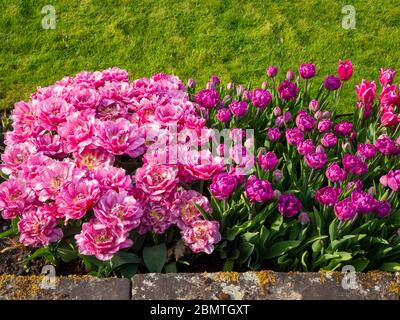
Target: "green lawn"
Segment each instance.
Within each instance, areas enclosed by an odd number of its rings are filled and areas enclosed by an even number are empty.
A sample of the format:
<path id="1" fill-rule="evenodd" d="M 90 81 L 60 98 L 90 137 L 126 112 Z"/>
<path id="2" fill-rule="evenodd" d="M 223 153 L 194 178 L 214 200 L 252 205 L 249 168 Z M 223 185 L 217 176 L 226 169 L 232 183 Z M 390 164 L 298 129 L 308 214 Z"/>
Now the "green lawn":
<path id="1" fill-rule="evenodd" d="M 9 108 L 17 101 L 28 98 L 37 86 L 46 86 L 66 75 L 73 75 L 81 70 L 96 70 L 116 66 L 129 70 L 132 79 L 163 71 L 176 74 L 184 80 L 191 76 L 203 85 L 211 74 L 221 75 L 222 81 L 248 82 L 259 83 L 265 79 L 264 68 L 270 64 L 278 64 L 281 69 L 296 68 L 302 61 L 314 61 L 317 65 L 319 81 L 326 74 L 335 72 L 338 58 L 350 58 L 356 66 L 355 74 L 348 85 L 352 87 L 363 78 L 377 78 L 379 66 L 389 66 L 396 68 L 400 60 L 400 7 L 394 0 L 374 0 L 342 1 L 330 0 L 310 1 L 284 1 L 264 0 L 256 1 L 224 0 L 139 1 L 135 0 L 104 1 L 94 0 L 69 1 L 41 0 L 0 0 L 0 108 Z M 57 14 L 57 29 L 44 31 L 41 26 L 41 7 L 50 3 L 55 6 Z M 353 4 L 356 9 L 356 30 L 342 29 L 342 5 Z M 347 88 L 338 111 L 350 110 L 354 105 L 355 90 Z"/>

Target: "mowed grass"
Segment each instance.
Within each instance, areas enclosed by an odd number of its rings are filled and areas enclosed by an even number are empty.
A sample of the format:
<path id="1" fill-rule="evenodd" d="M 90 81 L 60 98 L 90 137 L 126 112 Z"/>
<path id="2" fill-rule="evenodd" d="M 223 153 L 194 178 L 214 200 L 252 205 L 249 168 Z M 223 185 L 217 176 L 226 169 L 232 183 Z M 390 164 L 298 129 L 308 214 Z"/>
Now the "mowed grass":
<path id="1" fill-rule="evenodd" d="M 201 85 L 205 84 L 211 74 L 218 74 L 224 82 L 251 83 L 258 86 L 266 77 L 264 71 L 266 66 L 276 63 L 285 74 L 287 68 L 297 69 L 299 63 L 312 61 L 317 65 L 319 83 L 327 73 L 335 73 L 338 59 L 351 59 L 355 66 L 354 76 L 346 85 L 338 112 L 350 112 L 355 104 L 354 85 L 363 78 L 377 79 L 379 67 L 386 66 L 397 68 L 400 58 L 400 7 L 392 0 L 365 0 L 351 1 L 321 0 L 317 1 L 269 0 L 252 1 L 230 0 L 183 0 L 179 1 L 167 0 L 121 0 L 117 1 L 105 0 L 58 1 L 52 0 L 0 0 L 0 109 L 11 108 L 16 101 L 27 99 L 37 86 L 47 86 L 66 75 L 73 75 L 82 70 L 98 70 L 116 66 L 129 70 L 132 79 L 163 71 L 176 74 L 183 80 L 192 77 Z M 41 27 L 42 7 L 50 3 L 56 8 L 57 26 L 55 30 L 45 30 Z M 342 7 L 347 4 L 353 4 L 356 10 L 356 30 L 342 29 Z"/>

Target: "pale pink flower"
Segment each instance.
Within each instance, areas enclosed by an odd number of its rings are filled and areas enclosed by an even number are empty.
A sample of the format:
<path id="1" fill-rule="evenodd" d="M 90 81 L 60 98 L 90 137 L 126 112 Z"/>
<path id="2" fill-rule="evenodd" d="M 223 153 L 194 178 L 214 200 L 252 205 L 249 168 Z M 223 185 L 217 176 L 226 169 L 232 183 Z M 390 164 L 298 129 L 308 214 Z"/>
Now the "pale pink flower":
<path id="1" fill-rule="evenodd" d="M 44 202 L 49 199 L 54 200 L 59 194 L 61 190 L 65 183 L 70 181 L 74 176 L 80 177 L 84 175 L 84 172 L 76 170 L 73 163 L 65 161 L 62 162 L 58 161 L 54 161 L 46 166 L 42 167 L 37 176 L 33 179 L 31 183 L 32 187 L 36 192 L 38 196 L 40 201 Z"/>
<path id="2" fill-rule="evenodd" d="M 60 158 L 65 156 L 65 153 L 63 151 L 63 147 L 61 141 L 61 137 L 58 135 L 54 135 L 52 134 L 48 131 L 43 131 L 41 134 L 31 140 L 32 142 L 36 147 L 38 151 L 38 152 L 42 152 L 43 154 L 48 156 Z"/>
<path id="3" fill-rule="evenodd" d="M 67 121 L 59 125 L 58 129 L 58 133 L 62 138 L 64 150 L 67 153 L 74 152 L 78 152 L 82 150 L 85 146 L 92 144 L 93 137 L 94 133 L 94 122 L 95 124 L 94 116 L 89 114 L 85 114 L 81 112 L 75 112 L 67 117 Z"/>
<path id="4" fill-rule="evenodd" d="M 96 144 L 115 155 L 119 155 L 126 154 L 133 158 L 137 157 L 143 154 L 145 150 L 144 130 L 134 123 L 132 123 L 125 119 L 121 118 L 114 121 L 99 121 L 96 126 Z"/>
<path id="5" fill-rule="evenodd" d="M 126 174 L 126 172 L 123 168 L 119 168 L 112 166 L 99 166 L 94 169 L 91 176 L 99 182 L 100 187 L 103 191 L 106 190 L 112 189 L 118 192 L 121 190 L 125 190 L 129 191 L 132 187 L 132 180 L 130 176 Z"/>
<path id="6" fill-rule="evenodd" d="M 181 232 L 182 236 L 182 240 L 186 243 L 193 252 L 197 253 L 204 252 L 208 254 L 212 253 L 214 249 L 214 245 L 221 241 L 221 236 L 219 230 L 219 223 L 216 221 L 200 220 L 193 222 L 192 226 L 187 228 Z"/>
<path id="7" fill-rule="evenodd" d="M 24 182 L 19 179 L 10 179 L 0 184 L 0 206 L 1 216 L 5 219 L 11 219 L 15 218 L 19 216 L 25 211 L 30 208 L 32 204 L 36 198 L 34 193 Z"/>
<path id="8" fill-rule="evenodd" d="M 140 205 L 133 196 L 128 194 L 127 192 L 123 190 L 119 193 L 113 190 L 109 190 L 104 194 L 103 194 L 94 208 L 94 212 L 95 216 L 102 224 L 111 226 L 117 224 L 121 226 L 124 230 L 128 232 L 136 228 L 140 223 L 140 219 L 143 214 L 143 210 L 141 209 Z"/>
<path id="9" fill-rule="evenodd" d="M 204 196 L 200 193 L 194 190 L 182 190 L 175 193 L 174 197 L 174 201 L 172 203 L 171 210 L 176 218 L 178 227 L 183 230 L 188 226 L 192 225 L 192 223 L 198 220 L 202 217 L 202 213 L 199 209 L 199 207 L 207 213 L 210 214 L 212 213 L 212 209 L 210 204 L 208 198 Z"/>
<path id="10" fill-rule="evenodd" d="M 32 143 L 28 142 L 16 144 L 14 145 L 10 145 L 5 148 L 4 152 L 1 156 L 1 160 L 4 162 L 1 165 L 1 169 L 5 174 L 9 175 L 12 173 L 17 173 L 21 169 L 21 165 L 33 155 L 37 153 L 37 148 Z"/>
<path id="11" fill-rule="evenodd" d="M 96 108 L 99 103 L 101 98 L 99 94 L 98 94 L 96 90 L 89 88 L 81 88 L 75 90 L 71 93 L 72 97 L 71 98 L 71 102 L 74 106 L 75 108 L 79 110 L 88 109 L 92 109 Z"/>
<path id="12" fill-rule="evenodd" d="M 158 200 L 171 194 L 176 189 L 178 181 L 178 171 L 176 166 L 157 164 L 153 163 L 151 164 L 146 164 L 140 168 L 136 169 L 135 181 L 136 179 L 136 186 L 141 189 L 146 193 L 154 200 Z"/>
<path id="13" fill-rule="evenodd" d="M 21 219 L 18 223 L 18 229 L 20 233 L 20 242 L 25 245 L 34 247 L 45 246 L 58 241 L 63 237 L 63 233 L 62 229 L 58 227 L 57 221 L 55 217 L 48 213 L 48 207 L 34 207 L 28 211 L 23 214 Z"/>
<path id="14" fill-rule="evenodd" d="M 158 121 L 164 124 L 169 124 L 182 123 L 185 119 L 185 114 L 195 111 L 193 105 L 188 101 L 183 101 L 176 99 L 172 99 L 169 103 L 162 105 L 157 106 L 154 113 L 157 120 Z"/>
<path id="15" fill-rule="evenodd" d="M 171 226 L 175 224 L 176 218 L 172 213 L 170 208 L 170 204 L 164 199 L 161 201 L 149 201 L 144 208 L 144 213 L 141 219 L 141 223 L 138 230 L 140 234 L 144 234 L 150 231 L 152 231 L 158 234 L 162 234 L 166 232 Z"/>
<path id="16" fill-rule="evenodd" d="M 41 126 L 46 129 L 51 130 L 57 130 L 58 125 L 66 121 L 67 116 L 74 111 L 74 108 L 67 103 L 64 99 L 57 97 L 51 97 L 44 100 L 39 103 L 38 114 L 38 121 Z"/>
<path id="17" fill-rule="evenodd" d="M 100 189 L 99 184 L 97 180 L 90 180 L 83 178 L 81 179 L 75 179 L 67 183 L 63 186 L 59 195 L 56 199 L 56 203 L 58 207 L 58 212 L 64 215 L 67 221 L 71 219 L 81 219 L 85 215 L 87 211 L 91 209 L 100 197 Z"/>
<path id="18" fill-rule="evenodd" d="M 113 226 L 107 226 L 93 219 L 88 222 L 83 224 L 81 233 L 75 236 L 76 241 L 80 253 L 84 255 L 94 255 L 98 259 L 104 261 L 111 259 L 115 253 L 122 249 L 132 246 L 133 242 L 126 237 L 128 236 L 124 230 L 117 225 Z"/>
<path id="19" fill-rule="evenodd" d="M 54 160 L 46 156 L 41 153 L 36 153 L 38 154 L 33 155 L 29 158 L 21 165 L 18 177 L 24 180 L 30 185 L 32 184 L 33 179 L 39 175 L 44 167 L 48 166 L 53 163 Z"/>
<path id="20" fill-rule="evenodd" d="M 103 166 L 113 165 L 115 159 L 113 155 L 107 151 L 102 148 L 93 145 L 89 145 L 84 148 L 81 152 L 73 154 L 74 158 L 75 158 L 75 162 L 78 167 L 83 168 L 87 170 L 93 170 L 98 167 Z"/>
<path id="21" fill-rule="evenodd" d="M 21 101 L 16 103 L 15 102 L 14 108 L 12 112 L 11 117 L 13 121 L 13 125 L 14 129 L 19 128 L 23 128 L 27 127 L 32 128 L 33 126 L 37 126 L 37 119 L 38 121 L 37 112 L 37 105 L 34 105 L 30 102 L 26 103 L 26 102 Z"/>
<path id="22" fill-rule="evenodd" d="M 224 159 L 219 157 L 213 157 L 212 153 L 208 150 L 201 150 L 200 152 L 196 150 L 190 150 L 186 156 L 184 163 L 184 170 L 189 174 L 195 179 L 202 180 L 210 180 L 214 175 L 223 171 L 224 169 Z"/>

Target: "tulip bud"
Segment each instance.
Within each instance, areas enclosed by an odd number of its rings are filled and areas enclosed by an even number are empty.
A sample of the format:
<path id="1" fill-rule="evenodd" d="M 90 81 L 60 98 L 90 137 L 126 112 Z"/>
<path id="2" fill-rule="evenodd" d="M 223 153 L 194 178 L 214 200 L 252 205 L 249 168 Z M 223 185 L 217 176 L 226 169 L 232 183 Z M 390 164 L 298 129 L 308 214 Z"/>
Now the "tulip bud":
<path id="1" fill-rule="evenodd" d="M 227 85 L 227 90 L 232 90 L 234 87 L 233 83 L 231 82 L 230 81 Z"/>
<path id="2" fill-rule="evenodd" d="M 283 127 L 285 122 L 284 120 L 284 116 L 278 116 L 275 121 L 275 126 L 279 128 Z"/>
<path id="3" fill-rule="evenodd" d="M 243 99 L 246 100 L 250 100 L 250 92 L 247 90 L 246 89 L 243 93 Z"/>
<path id="4" fill-rule="evenodd" d="M 355 139 L 356 141 L 357 136 L 356 132 L 352 131 L 354 132 L 351 132 L 350 136 L 350 140 L 354 141 Z"/>
<path id="5" fill-rule="evenodd" d="M 301 225 L 304 225 L 309 223 L 310 222 L 310 218 L 308 214 L 309 213 L 303 212 L 299 214 L 298 219 Z"/>
<path id="6" fill-rule="evenodd" d="M 318 145 L 316 148 L 316 153 L 325 153 L 325 149 L 322 145 Z"/>
<path id="7" fill-rule="evenodd" d="M 231 96 L 230 95 L 226 95 L 222 100 L 222 104 L 225 105 L 231 98 Z"/>
<path id="8" fill-rule="evenodd" d="M 275 117 L 276 117 L 281 115 L 282 111 L 280 107 L 276 107 L 273 109 L 273 113 Z"/>
<path id="9" fill-rule="evenodd" d="M 321 111 L 319 110 L 315 112 L 314 116 L 317 120 L 321 120 L 323 117 L 323 115 Z"/>
<path id="10" fill-rule="evenodd" d="M 236 88 L 237 95 L 240 97 L 240 95 L 241 97 L 243 93 L 245 89 L 245 87 L 243 85 L 239 84 Z"/>
<path id="11" fill-rule="evenodd" d="M 264 81 L 263 83 L 262 81 L 261 87 L 264 91 L 265 90 L 268 88 L 268 83 Z"/>
<path id="12" fill-rule="evenodd" d="M 219 86 L 220 82 L 220 80 L 216 75 L 212 75 L 210 78 L 210 83 L 211 83 L 215 86 Z"/>
<path id="13" fill-rule="evenodd" d="M 187 80 L 189 81 L 188 82 L 187 84 L 189 88 L 195 88 L 196 84 L 195 80 L 191 78 Z"/>
<path id="14" fill-rule="evenodd" d="M 258 152 L 257 156 L 262 155 L 266 153 L 266 148 L 263 147 L 259 149 Z"/>
<path id="15" fill-rule="evenodd" d="M 318 100 L 313 99 L 313 100 L 310 101 L 309 105 L 309 109 L 310 111 L 315 113 L 316 112 L 320 109 L 319 103 Z"/>
<path id="16" fill-rule="evenodd" d="M 323 118 L 329 119 L 331 117 L 332 113 L 329 111 L 324 111 L 322 115 Z"/>
<path id="17" fill-rule="evenodd" d="M 349 153 L 351 152 L 351 144 L 348 142 L 344 143 L 342 143 L 342 148 L 344 152 Z"/>
<path id="18" fill-rule="evenodd" d="M 295 75 L 292 69 L 289 69 L 286 74 L 286 78 L 288 81 L 292 81 L 294 79 Z"/>
<path id="19" fill-rule="evenodd" d="M 277 75 L 278 69 L 276 66 L 270 66 L 266 69 L 266 73 L 268 77 L 273 78 Z"/>
<path id="20" fill-rule="evenodd" d="M 214 83 L 208 82 L 206 85 L 206 89 L 209 90 L 216 88 L 215 87 Z"/>
<path id="21" fill-rule="evenodd" d="M 274 190 L 273 193 L 273 199 L 275 200 L 279 200 L 280 196 L 281 196 L 281 192 L 278 190 Z"/>
<path id="22" fill-rule="evenodd" d="M 376 195 L 375 194 L 375 189 L 373 186 L 368 189 L 368 193 L 372 196 Z"/>
<path id="23" fill-rule="evenodd" d="M 400 239 L 400 228 L 398 228 L 397 231 L 397 235 Z"/>
<path id="24" fill-rule="evenodd" d="M 276 170 L 274 170 L 273 175 L 273 181 L 274 183 L 278 183 L 282 181 L 282 174 L 280 170 L 278 169 Z"/>
<path id="25" fill-rule="evenodd" d="M 290 122 L 292 119 L 292 114 L 288 111 L 289 112 L 285 112 L 284 115 L 284 119 L 285 123 Z"/>

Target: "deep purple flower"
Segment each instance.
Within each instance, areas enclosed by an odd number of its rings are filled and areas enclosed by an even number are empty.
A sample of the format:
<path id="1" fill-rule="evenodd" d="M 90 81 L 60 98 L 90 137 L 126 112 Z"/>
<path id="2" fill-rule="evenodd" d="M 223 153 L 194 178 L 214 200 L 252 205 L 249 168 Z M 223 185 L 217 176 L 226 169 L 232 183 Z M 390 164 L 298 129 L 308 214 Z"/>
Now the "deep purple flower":
<path id="1" fill-rule="evenodd" d="M 260 165 L 260 167 L 264 170 L 270 170 L 274 169 L 277 164 L 278 164 L 279 160 L 275 153 L 271 151 L 269 152 L 264 153 L 260 153 L 258 156 L 258 161 Z"/>
<path id="2" fill-rule="evenodd" d="M 253 105 L 257 108 L 261 109 L 266 107 L 270 102 L 272 98 L 272 96 L 268 90 L 258 89 L 256 89 L 252 91 L 251 96 L 251 100 Z"/>
<path id="3" fill-rule="evenodd" d="M 264 202 L 272 199 L 273 195 L 273 190 L 270 182 L 266 180 L 263 180 L 259 179 L 253 175 L 251 176 L 250 176 L 244 187 L 246 194 L 250 201 L 251 202 Z"/>
<path id="4" fill-rule="evenodd" d="M 333 182 L 340 182 L 344 180 L 346 176 L 346 174 L 345 170 L 340 167 L 337 162 L 332 162 L 328 167 L 325 174 L 328 179 Z"/>
<path id="5" fill-rule="evenodd" d="M 356 155 L 345 154 L 343 157 L 342 162 L 343 166 L 347 172 L 357 175 L 362 175 L 367 173 L 368 171 L 368 167 L 366 163 L 362 161 L 359 157 L 355 156 Z"/>
<path id="6" fill-rule="evenodd" d="M 340 188 L 331 187 L 327 186 L 320 189 L 316 192 L 315 197 L 316 201 L 323 205 L 332 206 L 338 201 L 338 198 L 341 192 Z"/>
<path id="7" fill-rule="evenodd" d="M 334 211 L 336 216 L 339 220 L 344 221 L 353 219 L 356 215 L 357 214 L 357 210 L 356 205 L 349 199 L 351 198 L 345 198 L 344 200 L 337 202 L 334 206 Z"/>
<path id="8" fill-rule="evenodd" d="M 372 144 L 364 143 L 366 144 L 359 144 L 357 147 L 357 155 L 366 160 L 373 158 L 376 154 L 377 152 L 377 148 Z"/>
<path id="9" fill-rule="evenodd" d="M 298 144 L 297 147 L 298 154 L 305 155 L 316 152 L 315 151 L 315 147 L 311 139 L 306 139 Z"/>
<path id="10" fill-rule="evenodd" d="M 276 141 L 280 139 L 281 137 L 281 133 L 279 129 L 277 128 L 268 128 L 267 131 L 267 136 L 270 141 Z"/>
<path id="11" fill-rule="evenodd" d="M 266 69 L 266 73 L 268 77 L 273 78 L 277 75 L 278 69 L 278 67 L 276 66 L 270 66 Z"/>
<path id="12" fill-rule="evenodd" d="M 245 115 L 247 113 L 248 109 L 247 102 L 243 101 L 234 101 L 229 104 L 229 108 L 233 114 L 237 117 L 241 117 Z"/>
<path id="13" fill-rule="evenodd" d="M 196 102 L 201 106 L 208 109 L 211 109 L 217 106 L 220 102 L 220 98 L 218 92 L 214 89 L 203 89 L 198 92 L 195 98 Z"/>
<path id="14" fill-rule="evenodd" d="M 304 63 L 306 64 L 301 64 L 298 70 L 300 76 L 304 79 L 308 79 L 313 78 L 316 74 L 316 69 L 315 64 L 309 63 Z"/>
<path id="15" fill-rule="evenodd" d="M 341 82 L 339 78 L 332 75 L 328 75 L 325 79 L 324 82 L 324 86 L 327 90 L 332 91 L 334 91 L 340 88 L 341 84 Z"/>
<path id="16" fill-rule="evenodd" d="M 321 138 L 321 141 L 322 145 L 328 148 L 330 148 L 334 147 L 337 143 L 337 136 L 336 138 L 335 134 L 328 132 Z"/>
<path id="17" fill-rule="evenodd" d="M 285 80 L 277 87 L 280 99 L 287 101 L 290 101 L 296 99 L 299 90 L 298 88 L 294 83 L 287 80 Z"/>
<path id="18" fill-rule="evenodd" d="M 353 189 L 353 191 L 361 191 L 363 187 L 363 184 L 361 180 L 360 179 L 356 179 L 354 180 L 349 182 L 346 187 L 346 190 L 350 190 Z"/>
<path id="19" fill-rule="evenodd" d="M 323 119 L 319 121 L 318 126 L 318 131 L 321 133 L 327 132 L 332 126 L 333 124 L 331 120 L 327 119 Z"/>
<path id="20" fill-rule="evenodd" d="M 229 109 L 225 108 L 220 108 L 222 109 L 219 109 L 216 115 L 217 120 L 224 123 L 229 122 L 231 118 L 231 114 Z"/>
<path id="21" fill-rule="evenodd" d="M 302 204 L 300 200 L 293 195 L 291 194 L 287 194 L 285 195 L 281 195 L 278 202 L 278 211 L 284 216 L 289 218 L 294 216 L 299 213 L 302 208 Z"/>
<path id="22" fill-rule="evenodd" d="M 379 218 L 383 218 L 388 216 L 389 215 L 390 215 L 391 210 L 391 206 L 389 202 L 386 200 L 382 200 L 380 201 L 376 200 L 375 202 L 374 211 Z"/>
<path id="23" fill-rule="evenodd" d="M 236 177 L 228 173 L 222 173 L 215 175 L 212 180 L 212 182 L 210 186 L 210 190 L 212 194 L 216 199 L 220 200 L 224 200 L 228 198 L 236 189 L 237 185 L 237 181 Z"/>
<path id="24" fill-rule="evenodd" d="M 398 144 L 387 136 L 387 135 L 384 134 L 379 136 L 374 145 L 376 146 L 376 147 L 382 154 L 387 155 L 396 155 L 400 154 L 400 148 L 399 144 Z"/>
<path id="25" fill-rule="evenodd" d="M 293 129 L 287 129 L 285 133 L 286 139 L 288 143 L 288 144 L 296 146 L 301 142 L 304 140 L 304 134 L 300 129 L 296 128 L 291 128 Z"/>
<path id="26" fill-rule="evenodd" d="M 326 154 L 324 153 L 310 153 L 305 156 L 305 161 L 307 165 L 311 168 L 316 169 L 322 169 L 326 164 L 328 160 L 328 158 Z"/>
<path id="27" fill-rule="evenodd" d="M 210 78 L 209 82 L 213 84 L 214 86 L 218 86 L 220 85 L 220 81 L 219 77 L 215 76 L 217 75 L 212 75 Z"/>
<path id="28" fill-rule="evenodd" d="M 373 211 L 375 207 L 376 200 L 369 193 L 362 191 L 353 191 L 351 195 L 351 201 L 355 204 L 357 212 L 357 213 L 366 214 L 373 212 Z"/>
<path id="29" fill-rule="evenodd" d="M 314 128 L 315 121 L 314 118 L 305 111 L 303 110 L 301 110 L 297 115 L 296 120 L 296 124 L 299 129 L 303 131 L 312 131 Z"/>
<path id="30" fill-rule="evenodd" d="M 353 125 L 352 123 L 347 121 L 342 121 L 344 122 L 341 122 L 336 125 L 335 124 L 334 130 L 335 132 L 344 136 L 345 136 L 349 135 L 352 131 L 353 129 Z"/>

